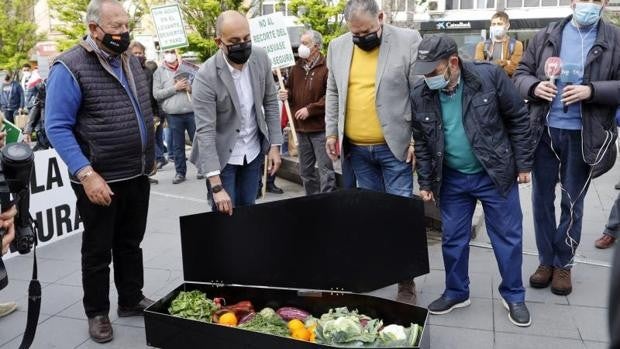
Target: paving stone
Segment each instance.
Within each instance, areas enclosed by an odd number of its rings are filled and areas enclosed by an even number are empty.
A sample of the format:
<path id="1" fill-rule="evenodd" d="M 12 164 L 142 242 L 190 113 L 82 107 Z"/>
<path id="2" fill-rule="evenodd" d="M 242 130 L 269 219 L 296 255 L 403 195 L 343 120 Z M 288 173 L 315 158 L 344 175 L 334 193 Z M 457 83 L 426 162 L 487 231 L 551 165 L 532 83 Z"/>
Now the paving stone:
<path id="1" fill-rule="evenodd" d="M 585 344 L 580 340 L 575 340 L 553 337 L 545 337 L 522 334 L 504 333 L 495 333 L 495 348 L 502 349 L 529 349 L 533 348 L 556 349 L 583 349 Z"/>
<path id="2" fill-rule="evenodd" d="M 37 329 L 36 335 L 31 348 L 57 348 L 61 349 L 74 348 L 84 342 L 89 338 L 88 331 L 88 325 L 86 321 L 79 320 L 60 317 L 53 317 L 40 324 Z M 7 349 L 18 348 L 22 338 L 16 338 L 1 347 Z M 25 324 L 25 318 L 23 324 Z"/>
<path id="3" fill-rule="evenodd" d="M 4 349 L 3 344 L 6 344 L 10 342 L 18 336 L 20 336 L 19 339 L 22 340 L 20 335 L 24 333 L 27 316 L 26 308 L 22 308 L 23 310 L 16 311 L 0 319 L 0 347 Z M 38 323 L 40 324 L 50 318 L 50 316 L 45 314 L 40 314 Z"/>
<path id="4" fill-rule="evenodd" d="M 491 299 L 471 298 L 471 304 L 469 307 L 456 309 L 445 315 L 429 315 L 429 320 L 432 325 L 438 325 L 450 327 L 456 327 L 470 329 L 475 329 L 489 331 L 493 331 L 493 320 L 493 302 Z"/>
<path id="5" fill-rule="evenodd" d="M 524 328 L 515 326 L 508 320 L 508 312 L 497 299 L 494 303 L 494 314 L 495 332 L 501 332 L 514 333 L 529 336 L 542 336 L 572 339 L 580 339 L 578 328 L 572 316 L 570 307 L 566 305 L 531 303 L 527 304 L 532 318 L 532 326 Z"/>
<path id="6" fill-rule="evenodd" d="M 114 336 L 113 341 L 105 344 L 105 349 L 126 349 L 149 348 L 146 344 L 146 339 L 144 329 L 135 327 L 117 326 L 113 324 Z M 101 349 L 102 345 L 96 343 L 89 339 L 87 341 L 77 347 L 76 349 L 87 349 L 96 348 Z"/>
<path id="7" fill-rule="evenodd" d="M 571 312 L 583 340 L 605 342 L 609 342 L 608 311 L 604 308 L 597 308 L 574 306 L 570 306 Z"/>
<path id="8" fill-rule="evenodd" d="M 489 331 L 476 330 L 454 327 L 431 325 L 430 328 L 430 348 L 465 348 L 488 349 L 493 348 L 493 332 Z"/>

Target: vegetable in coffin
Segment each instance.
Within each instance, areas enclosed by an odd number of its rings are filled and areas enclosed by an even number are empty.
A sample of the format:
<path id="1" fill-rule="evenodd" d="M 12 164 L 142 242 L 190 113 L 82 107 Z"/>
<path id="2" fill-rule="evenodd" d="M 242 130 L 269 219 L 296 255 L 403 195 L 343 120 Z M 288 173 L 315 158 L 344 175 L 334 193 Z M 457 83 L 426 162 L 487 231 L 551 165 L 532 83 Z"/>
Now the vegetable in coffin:
<path id="1" fill-rule="evenodd" d="M 179 295 L 173 300 L 168 310 L 171 315 L 178 316 L 184 318 L 207 322 L 211 322 L 212 314 L 219 308 L 212 300 L 208 299 L 204 293 L 197 290 L 189 292 L 181 291 Z"/>

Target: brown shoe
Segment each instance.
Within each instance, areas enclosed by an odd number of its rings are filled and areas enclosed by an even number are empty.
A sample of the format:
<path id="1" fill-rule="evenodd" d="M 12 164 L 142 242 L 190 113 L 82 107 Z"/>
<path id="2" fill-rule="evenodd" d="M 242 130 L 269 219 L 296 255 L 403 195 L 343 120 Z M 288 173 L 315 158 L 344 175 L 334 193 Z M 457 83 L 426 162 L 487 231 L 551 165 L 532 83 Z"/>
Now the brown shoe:
<path id="1" fill-rule="evenodd" d="M 398 283 L 398 291 L 396 301 L 413 305 L 415 305 L 417 299 L 416 288 L 414 280 L 409 280 Z"/>
<path id="2" fill-rule="evenodd" d="M 89 333 L 92 340 L 98 343 L 103 343 L 111 341 L 113 338 L 113 331 L 108 315 L 99 315 L 88 319 L 89 329 Z"/>
<path id="3" fill-rule="evenodd" d="M 551 292 L 557 295 L 566 296 L 572 292 L 571 273 L 571 269 L 559 268 L 555 268 L 553 272 L 553 278 L 551 288 Z"/>
<path id="4" fill-rule="evenodd" d="M 597 239 L 595 242 L 595 247 L 599 249 L 606 249 L 610 247 L 615 243 L 616 240 L 617 239 L 607 234 L 603 234 L 601 238 Z"/>
<path id="5" fill-rule="evenodd" d="M 551 266 L 539 265 L 537 269 L 530 277 L 529 281 L 531 287 L 536 288 L 544 288 L 548 287 L 551 282 L 554 268 Z"/>

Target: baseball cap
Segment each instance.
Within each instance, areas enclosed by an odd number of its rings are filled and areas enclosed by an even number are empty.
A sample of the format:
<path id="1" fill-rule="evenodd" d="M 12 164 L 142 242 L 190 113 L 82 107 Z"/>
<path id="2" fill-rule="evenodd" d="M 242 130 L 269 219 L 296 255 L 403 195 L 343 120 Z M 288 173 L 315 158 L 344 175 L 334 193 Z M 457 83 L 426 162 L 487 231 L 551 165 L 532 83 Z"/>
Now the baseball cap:
<path id="1" fill-rule="evenodd" d="M 425 75 L 431 73 L 437 66 L 440 61 L 449 57 L 453 54 L 458 53 L 457 43 L 451 38 L 444 34 L 438 34 L 440 35 L 426 36 L 421 42 L 418 47 L 418 52 L 416 61 L 414 65 L 414 74 L 419 75 Z"/>

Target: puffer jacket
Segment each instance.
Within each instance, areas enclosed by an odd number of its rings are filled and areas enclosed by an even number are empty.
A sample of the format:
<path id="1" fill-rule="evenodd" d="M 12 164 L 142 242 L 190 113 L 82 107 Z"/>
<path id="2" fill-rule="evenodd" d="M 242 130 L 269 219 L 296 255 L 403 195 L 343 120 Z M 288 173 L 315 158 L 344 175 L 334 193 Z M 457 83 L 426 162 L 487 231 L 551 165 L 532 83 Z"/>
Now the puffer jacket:
<path id="1" fill-rule="evenodd" d="M 592 95 L 590 99 L 582 102 L 582 140 L 583 158 L 586 163 L 593 166 L 593 177 L 599 176 L 613 167 L 616 157 L 616 148 L 614 144 L 617 137 L 617 131 L 615 119 L 616 110 L 620 104 L 620 28 L 599 20 L 597 38 L 587 56 L 583 76 L 583 84 L 592 86 Z M 549 24 L 546 28 L 540 31 L 532 38 L 524 55 L 513 77 L 515 83 L 522 97 L 528 101 L 530 121 L 532 126 L 534 146 L 538 144 L 545 128 L 545 122 L 551 106 L 549 102 L 538 98 L 533 94 L 538 83 L 547 79 L 544 68 L 546 60 L 550 57 L 560 57 L 563 29 L 572 19 L 572 15 L 562 21 Z"/>
<path id="2" fill-rule="evenodd" d="M 529 172 L 532 167 L 533 150 L 527 111 L 524 103 L 509 78 L 498 66 L 485 62 L 461 62 L 461 76 L 464 84 L 462 97 L 463 125 L 474 154 L 501 194 L 506 195 L 515 183 L 519 172 Z M 444 138 L 443 123 L 439 92 L 428 88 L 422 79 L 415 84 L 411 94 L 413 117 L 412 124 L 419 184 L 421 190 L 432 190 L 435 198 L 439 198 L 444 157 Z"/>

